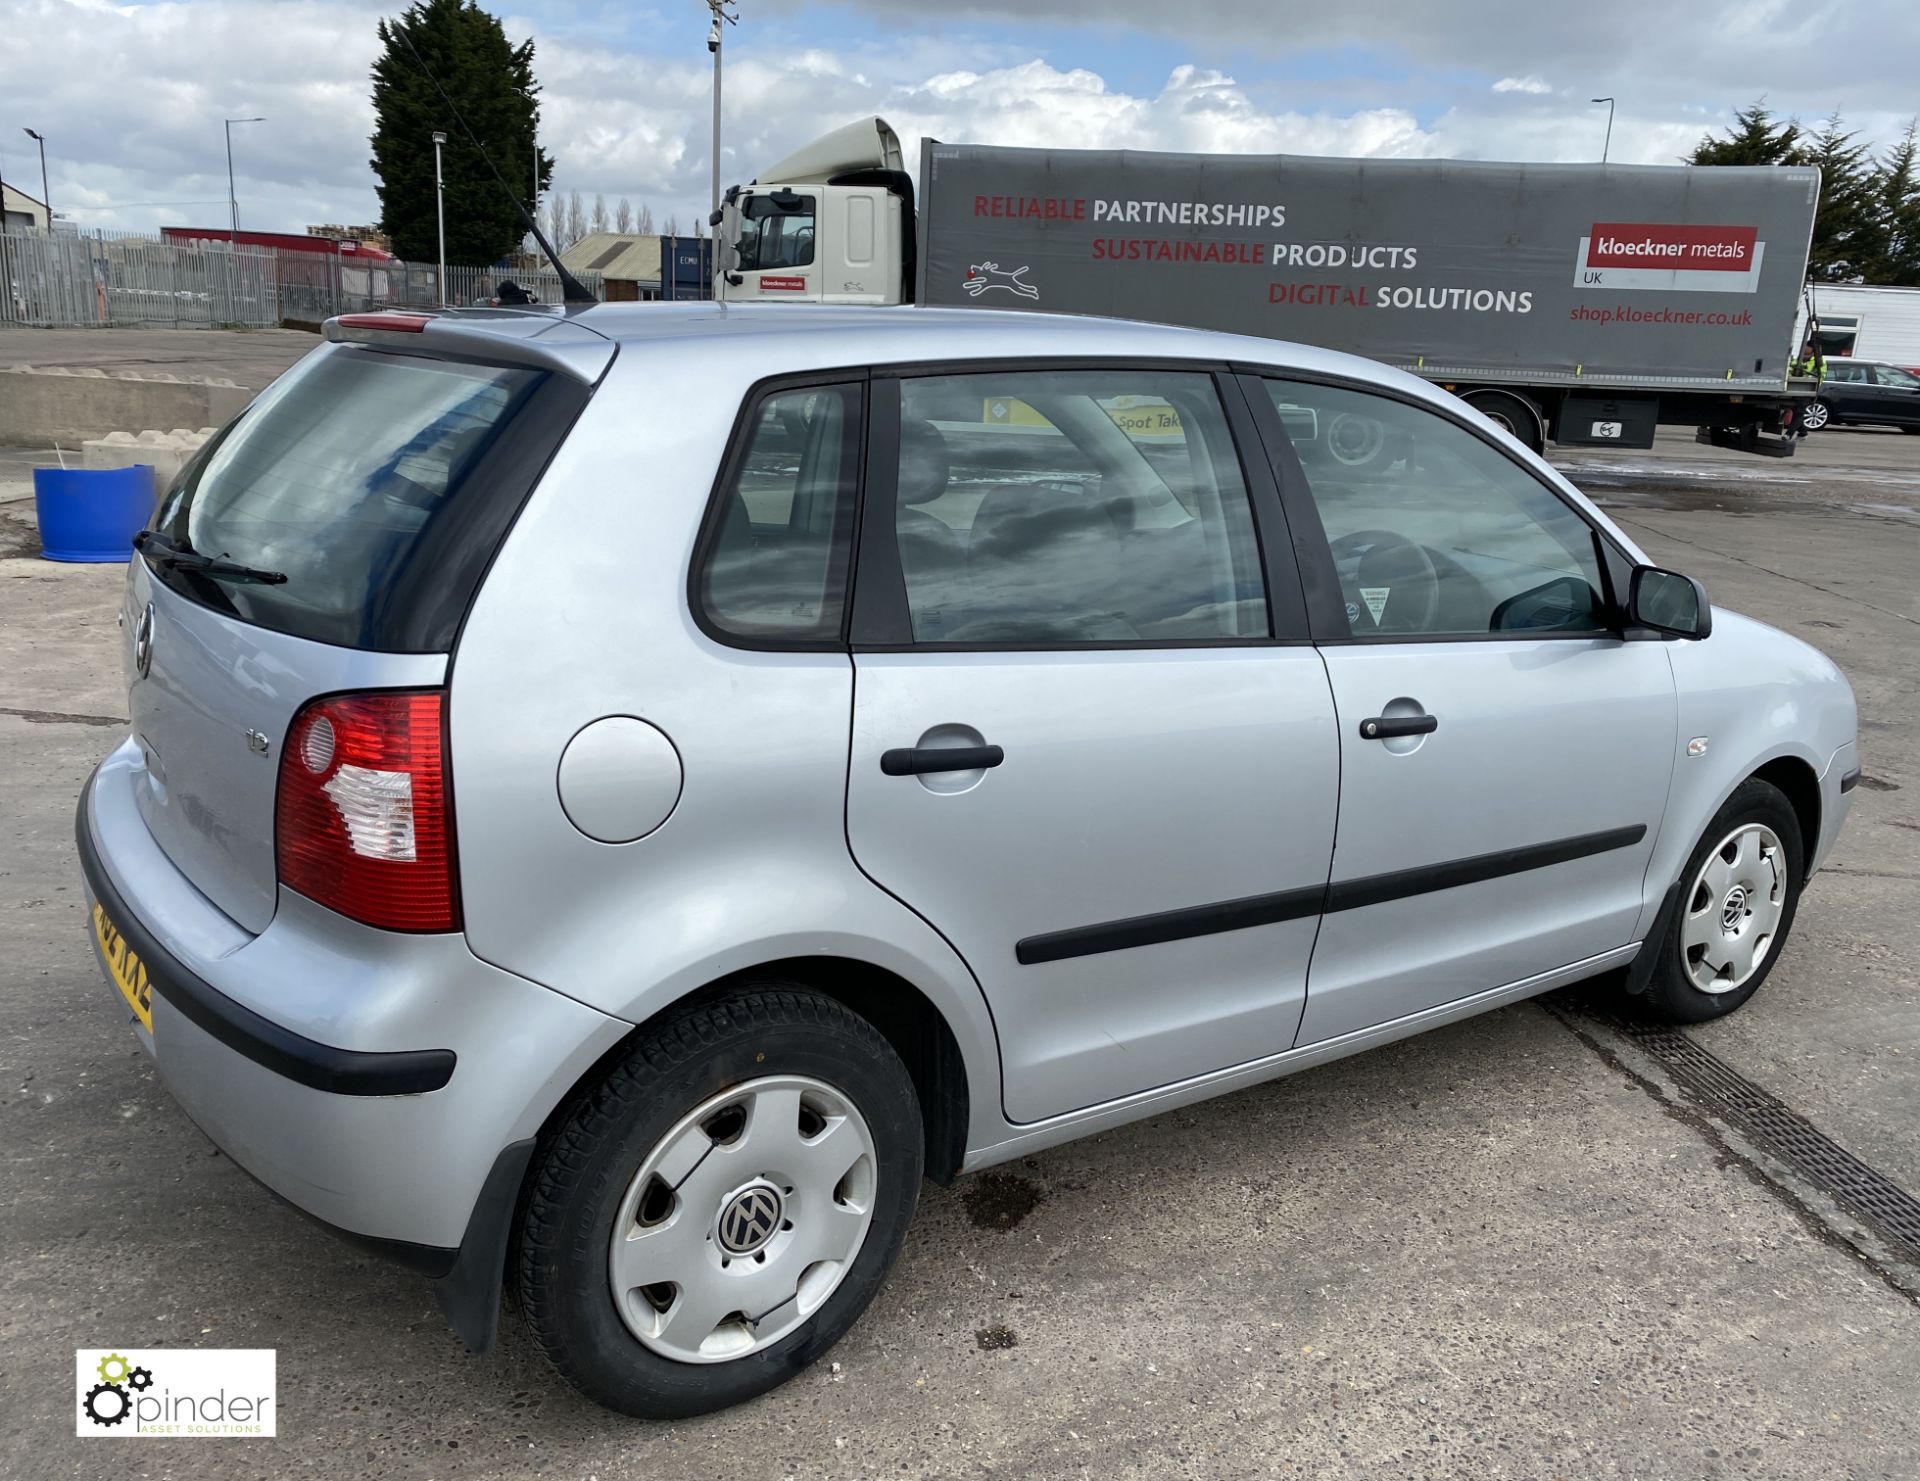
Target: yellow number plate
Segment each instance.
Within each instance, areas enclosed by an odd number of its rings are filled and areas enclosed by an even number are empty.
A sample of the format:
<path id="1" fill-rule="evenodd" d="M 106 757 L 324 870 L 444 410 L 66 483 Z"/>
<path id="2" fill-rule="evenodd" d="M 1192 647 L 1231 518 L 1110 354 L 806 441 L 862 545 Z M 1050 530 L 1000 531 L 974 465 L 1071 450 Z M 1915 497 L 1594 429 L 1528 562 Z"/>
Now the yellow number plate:
<path id="1" fill-rule="evenodd" d="M 95 903 L 92 914 L 93 927 L 110 976 L 138 1019 L 148 1031 L 152 1032 L 151 1003 L 152 990 L 145 965 L 131 948 L 100 905 Z"/>

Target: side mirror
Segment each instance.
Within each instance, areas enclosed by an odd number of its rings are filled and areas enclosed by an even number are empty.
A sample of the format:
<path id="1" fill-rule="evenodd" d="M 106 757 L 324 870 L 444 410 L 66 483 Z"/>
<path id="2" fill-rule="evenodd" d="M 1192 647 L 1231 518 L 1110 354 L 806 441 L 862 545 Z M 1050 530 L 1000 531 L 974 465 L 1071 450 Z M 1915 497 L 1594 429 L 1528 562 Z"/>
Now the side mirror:
<path id="1" fill-rule="evenodd" d="M 1671 636 L 1695 640 L 1709 637 L 1712 627 L 1711 608 L 1702 582 L 1679 573 L 1651 566 L 1638 566 L 1633 570 L 1629 588 L 1628 625 L 1646 628 Z"/>

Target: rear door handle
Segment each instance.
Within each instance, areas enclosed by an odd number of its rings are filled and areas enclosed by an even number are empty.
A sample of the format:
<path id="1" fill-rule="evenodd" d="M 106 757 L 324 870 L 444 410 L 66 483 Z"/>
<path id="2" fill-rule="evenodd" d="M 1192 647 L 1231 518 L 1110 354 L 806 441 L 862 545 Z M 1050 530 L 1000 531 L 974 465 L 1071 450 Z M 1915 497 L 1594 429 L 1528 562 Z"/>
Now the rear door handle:
<path id="1" fill-rule="evenodd" d="M 881 770 L 889 776 L 919 775 L 996 768 L 1004 759 L 1004 751 L 998 744 L 955 747 L 914 747 L 888 749 L 881 756 Z"/>
<path id="2" fill-rule="evenodd" d="M 1369 740 L 1381 740 L 1390 738 L 1428 734 L 1437 730 L 1438 718 L 1427 713 L 1409 716 L 1375 717 L 1361 721 L 1359 728 L 1360 737 Z"/>

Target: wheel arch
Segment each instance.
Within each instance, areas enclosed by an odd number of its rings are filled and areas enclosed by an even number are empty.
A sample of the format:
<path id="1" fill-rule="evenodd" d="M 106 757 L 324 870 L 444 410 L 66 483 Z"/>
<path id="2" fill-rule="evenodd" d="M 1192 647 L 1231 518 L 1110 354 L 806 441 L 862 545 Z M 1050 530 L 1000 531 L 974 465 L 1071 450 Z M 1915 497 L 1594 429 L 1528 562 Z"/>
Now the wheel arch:
<path id="1" fill-rule="evenodd" d="M 934 1001 L 914 983 L 883 966 L 844 955 L 774 957 L 727 972 L 662 1004 L 597 1058 L 562 1094 L 536 1134 L 536 1145 L 547 1146 L 584 1095 L 662 1019 L 724 995 L 750 982 L 779 977 L 834 999 L 878 1029 L 906 1065 L 920 1104 L 925 1139 L 925 1174 L 941 1184 L 951 1183 L 966 1156 L 975 1092 L 956 1032 Z M 530 1175 L 519 1192 L 524 1202 Z"/>
<path id="2" fill-rule="evenodd" d="M 1768 782 L 1784 794 L 1793 810 L 1802 835 L 1802 885 L 1819 845 L 1822 807 L 1819 774 L 1811 764 L 1797 755 L 1787 754 L 1775 757 L 1748 774 L 1742 781 L 1756 779 Z"/>

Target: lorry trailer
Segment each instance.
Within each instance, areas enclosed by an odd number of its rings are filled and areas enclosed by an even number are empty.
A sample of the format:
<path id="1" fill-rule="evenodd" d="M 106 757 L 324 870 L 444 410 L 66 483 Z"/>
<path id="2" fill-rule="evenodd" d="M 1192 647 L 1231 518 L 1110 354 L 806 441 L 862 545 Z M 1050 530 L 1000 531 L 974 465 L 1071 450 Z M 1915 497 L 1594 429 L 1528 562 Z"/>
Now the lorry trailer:
<path id="1" fill-rule="evenodd" d="M 1794 451 L 1797 411 L 1814 387 L 1793 377 L 1796 320 L 1820 181 L 1818 169 L 1514 163 L 1022 148 L 922 142 L 917 195 L 897 133 L 871 117 L 822 137 L 729 192 L 714 221 L 722 242 L 716 288 L 729 300 L 974 306 L 1140 319 L 1305 342 L 1395 364 L 1457 393 L 1527 443 L 1651 447 L 1657 425 L 1693 426 L 1702 442 L 1783 457 Z"/>

